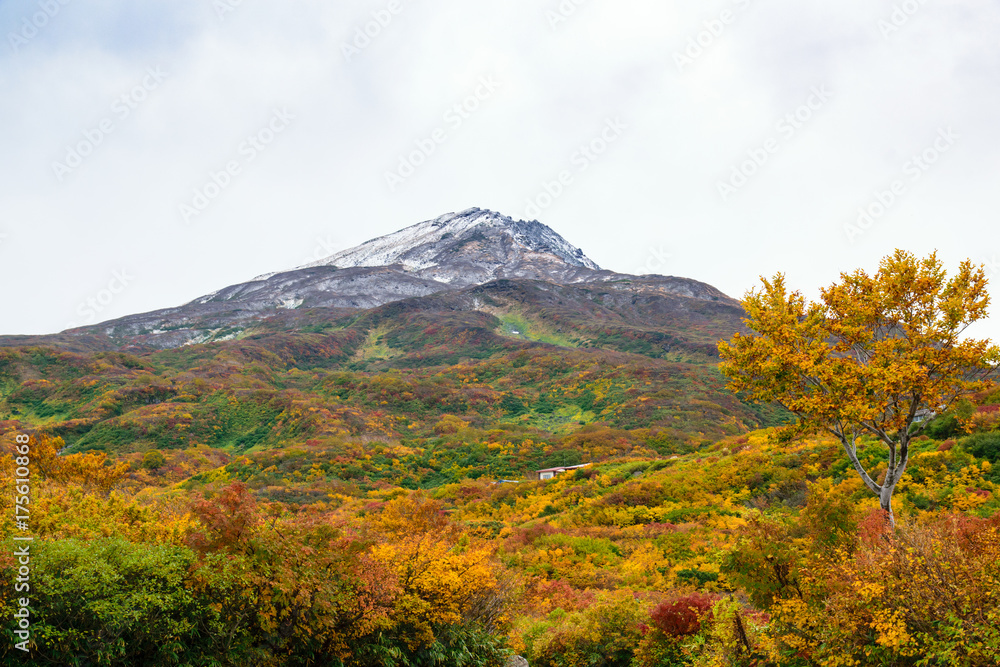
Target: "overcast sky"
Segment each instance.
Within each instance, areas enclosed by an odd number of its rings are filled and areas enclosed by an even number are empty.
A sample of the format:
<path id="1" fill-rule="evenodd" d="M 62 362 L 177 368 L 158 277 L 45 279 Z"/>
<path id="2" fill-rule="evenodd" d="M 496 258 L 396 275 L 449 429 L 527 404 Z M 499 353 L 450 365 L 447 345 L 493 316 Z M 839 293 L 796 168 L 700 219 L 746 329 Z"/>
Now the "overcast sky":
<path id="1" fill-rule="evenodd" d="M 848 0 L 813 4 L 795 0 L 493 0 L 370 0 L 342 3 L 294 0 L 3 0 L 0 4 L 0 230 L 0 333 L 42 333 L 178 304 L 266 272 L 291 268 L 425 219 L 475 206 L 546 223 L 605 268 L 628 273 L 651 272 L 701 279 L 737 298 L 764 274 L 785 271 L 791 284 L 809 293 L 854 268 L 876 269 L 879 258 L 898 246 L 923 255 L 936 248 L 950 268 L 965 258 L 990 264 L 1000 314 L 1000 247 L 996 201 L 1000 171 L 1000 3 L 984 0 Z M 1000 339 L 1000 317 L 995 316 L 980 332 Z M 83 306 L 98 298 L 101 312 Z"/>

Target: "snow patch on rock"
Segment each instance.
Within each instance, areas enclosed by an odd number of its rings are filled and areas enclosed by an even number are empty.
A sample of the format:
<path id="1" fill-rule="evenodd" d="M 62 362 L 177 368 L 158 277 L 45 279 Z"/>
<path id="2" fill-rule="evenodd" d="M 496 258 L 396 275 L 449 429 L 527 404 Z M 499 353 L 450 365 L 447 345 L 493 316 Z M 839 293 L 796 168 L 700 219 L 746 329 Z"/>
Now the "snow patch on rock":
<path id="1" fill-rule="evenodd" d="M 581 250 L 569 243 L 549 227 L 537 221 L 516 220 L 492 211 L 473 208 L 457 213 L 450 213 L 406 228 L 391 234 L 370 240 L 356 247 L 339 252 L 321 260 L 298 268 L 302 269 L 320 266 L 334 266 L 340 268 L 388 266 L 400 264 L 409 272 L 424 271 L 439 266 L 441 253 L 476 242 L 475 231 L 493 236 L 498 235 L 508 236 L 515 245 L 520 247 L 525 256 L 555 257 L 570 265 L 599 271 L 598 265 L 585 256 Z"/>

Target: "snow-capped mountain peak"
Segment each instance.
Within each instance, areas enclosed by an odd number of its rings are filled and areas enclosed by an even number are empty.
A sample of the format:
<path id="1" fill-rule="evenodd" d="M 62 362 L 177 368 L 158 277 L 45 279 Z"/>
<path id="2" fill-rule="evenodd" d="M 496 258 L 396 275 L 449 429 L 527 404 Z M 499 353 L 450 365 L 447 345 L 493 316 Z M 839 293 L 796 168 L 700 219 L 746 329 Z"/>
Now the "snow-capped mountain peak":
<path id="1" fill-rule="evenodd" d="M 487 264 L 493 264 L 494 273 L 507 273 L 503 269 L 533 261 L 564 263 L 569 267 L 600 270 L 596 264 L 549 227 L 536 221 L 516 220 L 492 211 L 472 208 L 462 212 L 445 214 L 435 219 L 416 224 L 391 234 L 370 240 L 354 248 L 348 249 L 302 267 L 331 266 L 342 268 L 402 265 L 407 271 L 432 272 L 437 266 L 449 275 L 448 264 L 460 264 L 468 270 L 470 262 L 485 270 Z M 449 284 L 460 276 L 450 276 Z"/>
<path id="2" fill-rule="evenodd" d="M 724 302 L 737 309 L 739 305 L 711 286 L 681 278 L 658 276 L 631 276 L 601 269 L 580 250 L 541 222 L 514 219 L 492 211 L 474 208 L 425 221 L 298 268 L 263 276 L 221 289 L 179 307 L 135 315 L 100 325 L 104 336 L 139 337 L 164 348 L 205 341 L 260 321 L 297 322 L 318 308 L 349 312 L 376 308 L 384 304 L 448 293 L 458 294 L 499 281 L 492 289 L 538 289 L 544 291 L 577 285 L 595 286 L 612 301 L 623 298 L 634 305 L 637 299 L 683 298 L 704 302 Z M 478 296 L 470 296 L 467 306 L 478 310 L 481 305 Z M 536 283 L 526 288 L 524 281 Z"/>

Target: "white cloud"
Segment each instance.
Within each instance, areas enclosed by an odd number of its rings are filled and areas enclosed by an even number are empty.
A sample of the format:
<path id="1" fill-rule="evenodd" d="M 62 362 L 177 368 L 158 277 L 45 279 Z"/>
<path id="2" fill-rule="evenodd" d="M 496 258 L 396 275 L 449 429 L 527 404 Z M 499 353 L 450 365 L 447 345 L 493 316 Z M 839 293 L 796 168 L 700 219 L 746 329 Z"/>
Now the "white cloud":
<path id="1" fill-rule="evenodd" d="M 607 268 L 628 271 L 647 264 L 653 247 L 662 271 L 706 281 L 737 297 L 761 275 L 781 270 L 807 291 L 859 266 L 871 268 L 897 245 L 922 253 L 938 247 L 950 263 L 1000 254 L 993 209 L 998 167 L 1000 91 L 995 75 L 1000 47 L 994 40 L 1000 9 L 988 1 L 923 3 L 899 30 L 884 38 L 877 21 L 891 16 L 892 5 L 850 1 L 827 6 L 813 3 L 714 0 L 708 3 L 587 0 L 553 30 L 545 11 L 559 10 L 556 0 L 477 3 L 443 0 L 432 5 L 408 1 L 349 63 L 341 51 L 389 0 L 332 5 L 314 0 L 242 0 L 221 21 L 209 1 L 69 3 L 14 54 L 7 38 L 39 9 L 34 0 L 16 0 L 0 4 L 0 121 L 7 137 L 0 159 L 0 228 L 9 236 L 0 247 L 0 278 L 6 286 L 0 319 L 2 333 L 49 332 L 62 328 L 77 306 L 122 266 L 135 267 L 135 281 L 108 306 L 109 317 L 178 304 L 254 275 L 297 265 L 325 237 L 346 246 L 452 210 L 479 205 L 519 216 L 544 179 L 551 179 L 609 117 L 622 116 L 630 127 L 540 218 Z M 842 227 L 944 126 L 953 126 L 962 138 L 864 237 L 849 244 Z M 267 122 L 276 107 L 289 109 L 297 119 L 188 227 L 177 208 Z M 383 174 L 484 77 L 495 76 L 503 85 L 394 193 L 386 186 Z M 822 84 L 834 95 L 731 199 L 721 201 L 716 186 L 748 152 L 776 133 L 775 124 Z M 158 65 L 170 76 L 61 184 L 50 165 L 110 112 L 110 105 Z M 736 16 L 681 73 L 673 57 L 727 9 Z"/>

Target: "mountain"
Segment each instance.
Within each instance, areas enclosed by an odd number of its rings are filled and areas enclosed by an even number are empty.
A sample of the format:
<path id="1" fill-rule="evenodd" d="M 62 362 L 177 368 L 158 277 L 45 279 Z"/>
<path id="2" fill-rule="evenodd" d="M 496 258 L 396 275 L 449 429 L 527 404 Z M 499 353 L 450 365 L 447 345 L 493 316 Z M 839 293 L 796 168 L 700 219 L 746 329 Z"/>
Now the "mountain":
<path id="1" fill-rule="evenodd" d="M 588 275 L 590 271 L 599 271 L 600 267 L 549 227 L 537 221 L 516 220 L 491 211 L 474 208 L 458 213 L 452 213 L 408 227 L 392 234 L 374 239 L 301 268 L 331 266 L 339 268 L 399 266 L 406 272 L 451 285 L 469 286 L 500 278 L 526 278 L 564 282 L 572 282 Z"/>
<path id="2" fill-rule="evenodd" d="M 634 310 L 633 304 L 657 303 L 633 322 L 646 327 L 684 329 L 685 318 L 712 302 L 725 321 L 719 335 L 729 334 L 740 327 L 740 305 L 713 287 L 689 279 L 659 276 L 634 276 L 601 269 L 582 250 L 539 221 L 516 220 L 492 211 L 474 208 L 422 222 L 302 267 L 263 275 L 247 282 L 223 288 L 179 307 L 133 315 L 96 325 L 71 330 L 56 339 L 63 345 L 81 345 L 80 336 L 89 336 L 87 345 L 163 349 L 241 337 L 260 329 L 293 329 L 315 326 L 315 320 L 333 320 L 407 299 L 418 299 L 444 293 L 464 294 L 495 281 L 512 282 L 527 290 L 532 282 L 564 287 L 566 298 L 577 303 L 600 301 L 603 308 L 617 312 L 612 317 L 633 317 L 616 309 Z M 481 302 L 474 297 L 453 299 L 450 309 L 479 311 Z M 0 345 L 23 345 L 30 341 L 22 337 L 0 338 Z M 94 337 L 109 339 L 110 343 L 93 342 Z"/>
<path id="3" fill-rule="evenodd" d="M 50 336 L 9 336 L 0 339 L 0 416 L 59 435 L 73 448 L 122 452 L 191 447 L 200 444 L 232 451 L 265 450 L 316 441 L 332 448 L 348 442 L 361 453 L 370 439 L 426 445 L 453 419 L 534 442 L 531 455 L 509 470 L 559 464 L 574 457 L 577 430 L 597 428 L 603 438 L 650 447 L 696 446 L 708 439 L 781 420 L 782 415 L 746 404 L 727 390 L 718 369 L 717 342 L 743 329 L 741 305 L 713 287 L 687 278 L 625 275 L 601 269 L 578 248 L 541 223 L 519 221 L 488 211 L 472 209 L 418 224 L 339 253 L 313 265 L 264 276 L 217 291 L 179 307 L 135 315 Z M 467 455 L 457 439 L 454 451 L 411 479 L 413 484 L 431 485 Z"/>

